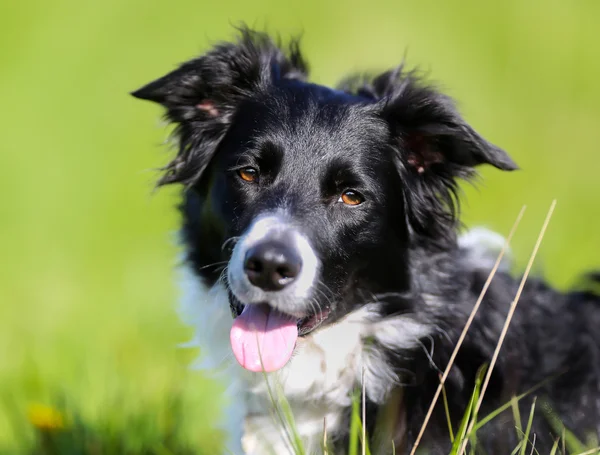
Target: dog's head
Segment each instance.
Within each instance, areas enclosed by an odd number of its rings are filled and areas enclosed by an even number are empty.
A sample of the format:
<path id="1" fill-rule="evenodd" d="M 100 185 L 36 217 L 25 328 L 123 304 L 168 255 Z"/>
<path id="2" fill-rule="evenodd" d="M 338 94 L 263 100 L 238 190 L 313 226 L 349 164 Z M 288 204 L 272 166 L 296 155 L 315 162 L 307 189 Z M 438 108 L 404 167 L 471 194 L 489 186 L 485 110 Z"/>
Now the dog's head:
<path id="1" fill-rule="evenodd" d="M 265 35 L 244 29 L 238 42 L 222 44 L 133 93 L 136 97 L 157 102 L 166 107 L 168 119 L 176 124 L 180 151 L 167 168 L 161 182 L 184 184 L 184 237 L 191 261 L 200 275 L 209 281 L 223 280 L 229 291 L 235 322 L 230 336 L 235 355 L 243 366 L 254 371 L 279 369 L 289 360 L 297 338 L 330 323 L 379 293 L 409 290 L 408 261 L 411 248 L 424 246 L 433 251 L 454 246 L 456 221 L 455 205 L 456 178 L 471 176 L 474 166 L 486 163 L 507 171 L 517 167 L 505 152 L 483 139 L 461 118 L 450 99 L 401 68 L 361 82 L 349 81 L 338 90 L 308 83 L 307 68 L 294 41 L 286 53 Z M 215 266 L 227 264 L 224 274 Z"/>

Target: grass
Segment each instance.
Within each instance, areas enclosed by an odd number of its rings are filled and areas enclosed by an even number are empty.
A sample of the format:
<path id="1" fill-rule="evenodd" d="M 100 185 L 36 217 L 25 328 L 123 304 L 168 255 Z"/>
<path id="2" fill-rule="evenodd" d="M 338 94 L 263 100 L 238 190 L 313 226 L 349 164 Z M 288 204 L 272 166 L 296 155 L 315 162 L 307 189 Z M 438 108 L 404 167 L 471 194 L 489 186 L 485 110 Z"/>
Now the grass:
<path id="1" fill-rule="evenodd" d="M 131 99 L 126 93 L 171 69 L 175 63 L 206 49 L 210 41 L 230 36 L 230 23 L 240 20 L 288 33 L 304 30 L 304 46 L 317 82 L 336 83 L 347 71 L 386 68 L 396 65 L 408 48 L 408 63 L 423 65 L 459 101 L 467 119 L 488 138 L 507 149 L 524 170 L 508 175 L 486 168 L 481 192 L 465 187 L 468 203 L 463 206 L 465 221 L 505 232 L 523 202 L 529 207 L 528 221 L 542 218 L 542 201 L 557 197 L 561 205 L 543 249 L 544 274 L 560 288 L 569 285 L 585 269 L 597 267 L 600 242 L 596 227 L 600 219 L 597 145 L 600 141 L 600 65 L 596 18 L 600 16 L 600 3 L 592 1 L 566 2 L 533 0 L 439 2 L 434 9 L 425 2 L 382 0 L 378 2 L 308 0 L 294 3 L 271 0 L 204 2 L 182 0 L 175 4 L 153 0 L 54 1 L 3 1 L 0 7 L 0 84 L 2 139 L 0 165 L 0 451 L 9 454 L 32 453 L 38 442 L 38 430 L 28 423 L 27 409 L 34 402 L 71 416 L 88 434 L 120 440 L 127 453 L 151 453 L 170 437 L 170 450 L 189 447 L 198 453 L 214 453 L 222 438 L 212 425 L 221 410 L 220 384 L 187 368 L 199 351 L 175 348 L 192 335 L 175 317 L 177 294 L 172 271 L 177 253 L 170 234 L 179 223 L 174 209 L 178 192 L 170 187 L 152 195 L 156 169 L 168 160 L 161 145 L 167 133 L 158 125 L 159 109 Z M 512 248 L 523 251 L 538 228 L 535 222 L 524 221 Z M 176 436 L 169 436 L 169 420 L 179 421 Z M 567 431 L 556 452 L 569 437 Z M 545 412 L 541 403 L 535 412 Z"/>
<path id="2" fill-rule="evenodd" d="M 171 409 L 169 431 L 157 431 L 153 438 L 135 440 L 130 434 L 139 434 L 148 423 L 148 415 L 144 414 L 128 419 L 121 428 L 111 428 L 110 424 L 105 426 L 91 425 L 66 406 L 54 407 L 38 404 L 32 406 L 28 416 L 29 424 L 34 428 L 35 442 L 25 453 L 39 455 L 92 455 L 108 453 L 118 453 L 156 455 L 189 455 L 201 453 L 219 453 L 216 445 L 212 451 L 200 452 L 181 441 L 176 435 L 182 415 L 180 403 Z M 479 429 L 501 412 L 498 409 L 481 421 L 477 421 L 476 404 L 481 395 L 484 377 L 488 369 L 484 365 L 478 373 L 475 387 L 469 403 L 459 426 L 449 455 L 460 454 L 464 443 L 470 443 L 469 455 L 475 455 L 476 443 L 476 433 L 469 435 L 468 428 L 469 422 L 475 422 L 475 428 Z M 371 451 L 365 437 L 364 415 L 360 413 L 362 398 L 361 390 L 357 390 L 354 396 L 351 423 L 350 444 L 348 455 L 368 455 L 379 453 Z M 525 428 L 523 428 L 517 404 L 518 398 L 514 398 L 502 408 L 512 407 L 514 415 L 515 429 L 520 441 L 512 453 L 521 455 L 538 453 L 535 447 L 536 435 L 531 432 L 533 419 L 536 408 L 536 398 L 532 403 Z M 557 438 L 550 454 L 564 454 L 567 448 L 572 455 L 598 455 L 600 451 L 598 445 L 579 441 L 563 427 L 562 437 Z M 289 430 L 288 435 L 291 439 L 295 454 L 302 455 L 306 453 L 295 427 L 292 414 L 288 412 L 284 412 L 275 418 Z M 289 407 L 283 395 L 272 395 L 274 408 L 281 410 Z M 329 454 L 327 436 L 324 432 L 323 455 Z M 396 453 L 391 439 L 385 453 Z"/>

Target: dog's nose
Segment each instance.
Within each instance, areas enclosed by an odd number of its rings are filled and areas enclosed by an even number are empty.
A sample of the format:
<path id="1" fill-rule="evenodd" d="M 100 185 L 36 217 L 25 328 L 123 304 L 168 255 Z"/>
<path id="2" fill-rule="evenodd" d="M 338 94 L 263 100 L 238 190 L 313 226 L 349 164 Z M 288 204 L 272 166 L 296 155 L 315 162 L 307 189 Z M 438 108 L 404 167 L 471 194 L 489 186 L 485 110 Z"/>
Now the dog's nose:
<path id="1" fill-rule="evenodd" d="M 248 250 L 245 256 L 244 267 L 245 272 L 250 282 L 254 285 L 266 291 L 279 291 L 294 281 L 300 273 L 302 264 L 299 254 L 293 249 L 282 243 L 269 241 L 267 242 L 262 242 Z"/>

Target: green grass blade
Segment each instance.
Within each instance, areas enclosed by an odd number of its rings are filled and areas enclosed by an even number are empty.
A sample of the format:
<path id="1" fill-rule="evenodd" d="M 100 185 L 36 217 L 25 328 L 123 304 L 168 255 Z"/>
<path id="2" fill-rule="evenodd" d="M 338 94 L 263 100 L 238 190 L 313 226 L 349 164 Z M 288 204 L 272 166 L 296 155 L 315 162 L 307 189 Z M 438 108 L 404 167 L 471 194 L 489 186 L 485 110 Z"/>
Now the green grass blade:
<path id="1" fill-rule="evenodd" d="M 360 429 L 359 407 L 360 399 L 360 392 L 357 390 L 353 393 L 352 402 L 351 426 L 350 429 L 349 455 L 358 455 L 358 441 Z"/>
<path id="2" fill-rule="evenodd" d="M 277 397 L 274 396 L 267 374 L 265 371 L 260 349 L 258 349 L 259 358 L 263 372 L 263 376 L 267 389 L 268 395 L 280 424 L 285 434 L 287 441 L 294 450 L 296 455 L 305 455 L 305 453 L 302 442 L 297 430 L 291 408 L 284 394 L 278 389 Z"/>
<path id="3" fill-rule="evenodd" d="M 595 447 L 595 448 L 576 454 L 577 455 L 599 455 L 600 453 L 600 447 Z"/>
<path id="4" fill-rule="evenodd" d="M 568 449 L 568 452 L 576 454 L 584 453 L 587 449 L 583 443 L 569 430 L 564 425 L 559 418 L 554 412 L 551 407 L 550 404 L 544 401 L 541 407 L 543 413 L 548 423 L 557 434 L 562 434 L 563 449 L 563 453 L 565 453 L 565 449 Z"/>
<path id="5" fill-rule="evenodd" d="M 474 405 L 472 412 L 471 420 L 473 423 L 473 427 L 477 420 L 478 415 L 477 412 L 477 408 L 475 404 L 479 402 L 482 384 L 486 374 L 488 366 L 487 364 L 483 364 L 479 369 L 477 373 L 473 395 L 474 399 Z M 471 451 L 474 452 L 477 446 L 477 431 L 472 430 L 470 435 L 468 435 L 471 446 Z"/>
<path id="6" fill-rule="evenodd" d="M 279 400 L 282 412 L 291 432 L 291 436 L 293 440 L 293 445 L 296 455 L 304 455 L 305 452 L 301 438 L 297 430 L 294 417 L 289 403 L 285 397 L 281 390 L 278 391 Z"/>
<path id="7" fill-rule="evenodd" d="M 398 427 L 404 424 L 400 421 L 405 417 L 402 414 L 404 395 L 404 389 L 399 387 L 392 391 L 389 395 L 384 406 L 378 411 L 372 435 L 370 435 L 369 442 L 371 452 L 375 454 L 388 454 L 393 447 L 394 441 L 394 436 Z"/>
<path id="8" fill-rule="evenodd" d="M 519 401 L 537 390 L 558 377 L 564 373 L 563 371 L 557 374 L 542 381 L 521 394 L 513 398 L 509 401 L 492 412 L 482 419 L 474 426 L 474 431 L 478 430 L 490 421 L 492 420 L 500 414 L 510 408 L 513 400 Z"/>
<path id="9" fill-rule="evenodd" d="M 361 395 L 362 407 L 362 438 L 362 455 L 367 455 L 368 449 L 368 445 L 366 427 L 366 393 L 365 374 L 365 370 L 364 365 L 362 369 L 361 379 L 361 383 L 362 391 Z"/>
<path id="10" fill-rule="evenodd" d="M 474 416 L 472 415 L 475 404 L 478 399 L 484 377 L 487 370 L 487 364 L 485 364 L 480 367 L 477 374 L 473 392 L 462 418 L 458 429 L 449 455 L 457 455 L 465 440 L 468 425 Z"/>
<path id="11" fill-rule="evenodd" d="M 517 454 L 521 449 L 521 448 L 524 443 L 522 439 L 513 450 L 511 453 L 511 455 L 517 455 Z"/>
<path id="12" fill-rule="evenodd" d="M 560 438 L 557 438 L 553 446 L 549 455 L 556 455 L 557 453 L 560 441 Z"/>
<path id="13" fill-rule="evenodd" d="M 327 429 L 327 423 L 326 416 L 323 420 L 323 436 L 322 445 L 323 455 L 330 455 L 328 438 Z"/>
<path id="14" fill-rule="evenodd" d="M 472 395 L 470 399 L 456 434 L 456 438 L 455 438 L 451 448 L 450 455 L 456 455 L 464 439 L 466 433 L 467 425 L 469 421 L 471 412 L 474 405 L 474 395 Z"/>
<path id="15" fill-rule="evenodd" d="M 513 418 L 515 422 L 515 424 L 517 431 L 517 438 L 521 439 L 524 432 L 522 424 L 520 410 L 518 404 L 518 400 L 516 396 L 513 396 L 510 401 L 510 405 L 512 409 Z"/>
<path id="16" fill-rule="evenodd" d="M 358 443 L 361 442 L 363 448 L 363 452 L 367 455 L 371 455 L 368 439 L 363 441 L 363 427 L 361 415 L 361 391 L 357 390 L 354 394 L 353 398 L 352 409 L 349 455 L 358 455 Z"/>
<path id="17" fill-rule="evenodd" d="M 445 413 L 449 432 L 450 439 L 453 444 L 454 440 L 454 435 L 452 426 L 452 422 L 450 414 L 448 402 L 447 397 L 446 390 L 444 385 L 442 385 L 442 395 Z M 441 380 L 441 375 L 440 378 Z"/>
<path id="18" fill-rule="evenodd" d="M 523 436 L 523 442 L 520 453 L 521 455 L 525 455 L 526 454 L 527 444 L 531 430 L 532 426 L 536 403 L 536 397 L 534 397 L 529 416 L 526 430 Z"/>

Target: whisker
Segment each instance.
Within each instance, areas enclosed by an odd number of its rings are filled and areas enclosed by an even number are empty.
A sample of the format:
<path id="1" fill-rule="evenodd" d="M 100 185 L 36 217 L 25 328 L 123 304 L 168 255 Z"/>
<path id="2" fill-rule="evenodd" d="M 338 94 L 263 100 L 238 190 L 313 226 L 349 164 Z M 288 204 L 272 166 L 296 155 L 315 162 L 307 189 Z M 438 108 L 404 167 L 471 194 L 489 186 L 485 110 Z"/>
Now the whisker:
<path id="1" fill-rule="evenodd" d="M 333 300 L 333 298 L 329 296 L 331 295 L 332 297 L 333 293 L 331 290 L 323 281 L 319 280 L 318 280 L 314 289 L 321 294 L 326 301 L 329 306 L 332 306 Z M 328 295 L 325 291 L 325 290 L 329 292 L 330 295 Z M 322 286 L 325 289 L 321 289 Z"/>
<path id="2" fill-rule="evenodd" d="M 235 246 L 235 245 L 240 238 L 240 236 L 234 236 L 229 238 L 222 244 L 221 249 L 221 251 L 223 251 L 228 247 L 230 243 L 233 243 L 234 245 L 231 246 Z"/>
<path id="3" fill-rule="evenodd" d="M 320 314 L 318 309 L 319 307 L 318 302 L 314 299 L 312 299 L 308 301 L 308 303 L 310 310 L 311 314 L 318 315 Z"/>
<path id="4" fill-rule="evenodd" d="M 224 265 L 228 263 L 228 261 L 221 261 L 217 262 L 203 266 L 197 269 L 198 270 L 203 270 L 207 268 Z"/>
<path id="5" fill-rule="evenodd" d="M 320 325 L 326 318 L 327 317 L 323 314 L 323 310 L 321 306 L 320 302 L 315 299 L 313 299 L 313 301 L 312 305 L 316 307 L 315 315 L 316 314 L 317 314 L 319 319 L 316 325 Z"/>
<path id="6" fill-rule="evenodd" d="M 227 263 L 223 269 L 220 274 L 218 281 L 226 285 L 227 281 L 226 279 L 229 265 Z"/>

